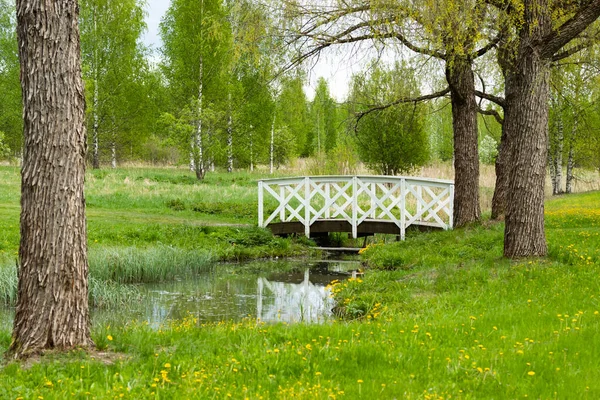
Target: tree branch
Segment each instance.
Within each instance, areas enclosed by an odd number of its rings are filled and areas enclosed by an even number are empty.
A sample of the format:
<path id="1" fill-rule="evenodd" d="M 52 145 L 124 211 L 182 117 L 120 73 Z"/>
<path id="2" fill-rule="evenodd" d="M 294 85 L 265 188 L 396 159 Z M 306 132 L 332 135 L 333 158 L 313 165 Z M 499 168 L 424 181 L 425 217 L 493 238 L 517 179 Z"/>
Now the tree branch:
<path id="1" fill-rule="evenodd" d="M 600 0 L 592 0 L 587 5 L 580 8 L 573 17 L 568 20 L 558 28 L 541 40 L 540 53 L 543 58 L 550 59 L 563 47 L 570 41 L 576 37 L 582 32 L 600 16 Z"/>
<path id="2" fill-rule="evenodd" d="M 505 108 L 506 103 L 504 98 L 497 96 L 496 96 L 479 91 L 475 91 L 476 96 L 485 99 L 494 103 L 503 108 Z"/>
<path id="3" fill-rule="evenodd" d="M 355 113 L 356 119 L 355 128 L 356 132 L 359 123 L 362 118 L 367 115 L 373 112 L 381 111 L 394 106 L 405 103 L 416 103 L 434 99 L 444 96 L 450 92 L 450 88 L 448 87 L 440 91 L 426 95 L 412 98 L 403 98 L 399 99 L 387 104 L 381 105 L 373 106 L 367 110 L 361 112 Z"/>
<path id="4" fill-rule="evenodd" d="M 492 109 L 485 110 L 480 107 L 478 107 L 478 112 L 483 115 L 486 115 L 493 116 L 499 124 L 503 125 L 504 124 L 504 120 L 502 116 L 496 110 Z"/>

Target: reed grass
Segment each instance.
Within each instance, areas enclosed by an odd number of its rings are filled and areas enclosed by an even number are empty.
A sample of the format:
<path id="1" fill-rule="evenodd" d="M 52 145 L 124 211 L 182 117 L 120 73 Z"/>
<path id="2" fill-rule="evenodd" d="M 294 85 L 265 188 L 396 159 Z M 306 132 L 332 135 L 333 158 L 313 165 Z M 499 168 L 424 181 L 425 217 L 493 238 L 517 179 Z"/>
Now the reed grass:
<path id="1" fill-rule="evenodd" d="M 166 281 L 209 270 L 214 264 L 214 255 L 208 250 L 188 250 L 167 246 L 160 245 L 144 249 L 132 247 L 102 247 L 90 252 L 90 275 L 99 281 L 110 281 L 120 283 L 146 283 Z"/>

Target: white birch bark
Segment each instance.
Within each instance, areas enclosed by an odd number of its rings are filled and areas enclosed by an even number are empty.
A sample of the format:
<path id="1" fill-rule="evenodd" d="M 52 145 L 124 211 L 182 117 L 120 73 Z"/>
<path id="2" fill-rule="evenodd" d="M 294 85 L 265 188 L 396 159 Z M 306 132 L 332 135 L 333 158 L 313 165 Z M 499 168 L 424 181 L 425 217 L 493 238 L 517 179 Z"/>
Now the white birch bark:
<path id="1" fill-rule="evenodd" d="M 574 145 L 578 127 L 577 118 L 575 118 L 574 121 L 571 136 L 569 139 L 569 151 L 567 164 L 566 179 L 566 184 L 565 193 L 572 193 L 574 177 L 574 167 L 575 169 L 574 161 Z"/>
<path id="2" fill-rule="evenodd" d="M 231 91 L 228 94 L 228 111 L 229 115 L 228 117 L 228 121 L 227 134 L 228 132 L 227 143 L 228 167 L 227 169 L 228 173 L 233 172 L 233 125 L 231 97 Z"/>
<path id="3" fill-rule="evenodd" d="M 274 115 L 272 123 L 271 131 L 270 150 L 270 174 L 273 174 L 274 170 L 274 136 L 275 120 L 276 116 Z"/>

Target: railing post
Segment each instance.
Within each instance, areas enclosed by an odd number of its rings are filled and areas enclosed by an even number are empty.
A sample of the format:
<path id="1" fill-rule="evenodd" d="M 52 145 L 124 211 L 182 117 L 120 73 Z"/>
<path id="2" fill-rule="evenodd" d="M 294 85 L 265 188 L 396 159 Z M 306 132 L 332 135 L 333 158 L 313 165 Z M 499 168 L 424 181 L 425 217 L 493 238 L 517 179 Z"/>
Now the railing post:
<path id="1" fill-rule="evenodd" d="M 280 198 L 279 202 L 282 207 L 280 211 L 280 221 L 282 222 L 286 222 L 285 220 L 285 216 L 287 204 L 283 203 L 285 199 L 285 192 L 286 186 L 284 185 L 279 185 L 280 189 Z"/>
<path id="2" fill-rule="evenodd" d="M 353 179 L 352 202 L 352 235 L 355 240 L 358 236 L 357 232 L 358 210 L 358 179 L 355 175 L 352 179 Z"/>
<path id="3" fill-rule="evenodd" d="M 418 196 L 417 201 L 417 213 L 418 219 L 419 221 L 423 221 L 424 219 L 422 214 L 423 206 L 421 199 L 423 199 L 423 188 L 420 184 L 418 187 L 417 185 L 417 192 Z"/>
<path id="4" fill-rule="evenodd" d="M 449 198 L 450 196 L 449 205 L 449 209 L 450 213 L 449 220 L 449 229 L 453 229 L 453 221 L 454 201 L 454 185 L 450 185 L 449 188 Z"/>
<path id="5" fill-rule="evenodd" d="M 331 183 L 328 183 L 326 182 L 324 183 L 325 187 L 324 186 L 326 196 L 325 201 L 325 206 L 330 201 L 331 195 L 330 190 L 331 192 Z M 326 219 L 330 219 L 330 206 L 327 206 L 325 210 L 325 217 Z"/>
<path id="6" fill-rule="evenodd" d="M 264 220 L 263 197 L 264 199 L 263 190 L 263 182 L 259 180 L 258 189 L 258 226 L 262 228 L 264 228 L 263 224 Z"/>
<path id="7" fill-rule="evenodd" d="M 376 183 L 371 183 L 370 188 L 370 189 L 372 196 L 370 196 L 371 198 L 371 204 L 370 206 L 372 209 L 373 210 L 371 216 L 372 219 L 376 219 L 376 208 L 377 210 L 376 203 L 374 196 L 376 199 L 376 192 L 377 187 Z"/>
<path id="8" fill-rule="evenodd" d="M 400 231 L 401 241 L 405 240 L 406 226 L 406 182 L 405 178 L 401 178 L 401 186 L 400 191 L 401 189 L 400 197 L 401 195 L 400 204 Z"/>
<path id="9" fill-rule="evenodd" d="M 306 177 L 304 181 L 305 187 L 305 196 L 304 200 L 305 216 L 305 233 L 306 237 L 310 238 L 310 178 Z"/>

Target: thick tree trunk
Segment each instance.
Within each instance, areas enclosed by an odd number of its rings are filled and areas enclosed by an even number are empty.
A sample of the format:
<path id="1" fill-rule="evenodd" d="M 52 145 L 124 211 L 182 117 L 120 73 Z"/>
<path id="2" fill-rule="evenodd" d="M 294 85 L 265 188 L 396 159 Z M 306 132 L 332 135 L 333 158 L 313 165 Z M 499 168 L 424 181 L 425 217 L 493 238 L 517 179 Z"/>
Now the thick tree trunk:
<path id="1" fill-rule="evenodd" d="M 539 53 L 530 50 L 527 46 L 528 40 L 522 39 L 522 46 L 519 50 L 519 57 L 515 66 L 514 86 L 507 88 L 507 105 L 511 110 L 505 121 L 510 139 L 510 166 L 505 231 L 504 256 L 511 258 L 534 256 L 543 256 L 547 254 L 544 226 L 544 188 L 546 171 L 548 136 L 549 61 L 540 57 Z"/>
<path id="2" fill-rule="evenodd" d="M 25 149 L 22 172 L 20 261 L 17 305 L 10 351 L 14 357 L 24 357 L 51 348 L 65 349 L 92 346 L 89 327 L 88 300 L 88 275 L 84 189 L 86 142 L 83 84 L 81 76 L 77 0 L 59 0 L 48 2 L 17 0 L 18 35 L 23 103 Z"/>
<path id="3" fill-rule="evenodd" d="M 471 61 L 463 58 L 456 58 L 446 67 L 446 77 L 450 86 L 453 120 L 454 147 L 455 185 L 454 210 L 454 227 L 460 227 L 480 220 L 479 189 L 479 169 L 478 146 L 477 111 L 474 78 Z"/>

